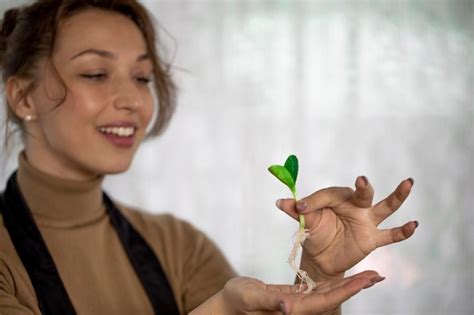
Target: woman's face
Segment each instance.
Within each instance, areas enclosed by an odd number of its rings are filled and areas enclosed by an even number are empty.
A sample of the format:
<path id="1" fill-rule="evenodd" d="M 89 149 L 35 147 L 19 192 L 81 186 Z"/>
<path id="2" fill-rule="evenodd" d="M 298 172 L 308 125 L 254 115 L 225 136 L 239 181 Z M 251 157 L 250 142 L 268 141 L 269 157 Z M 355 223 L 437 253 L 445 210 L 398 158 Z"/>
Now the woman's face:
<path id="1" fill-rule="evenodd" d="M 26 154 L 31 163 L 42 170 L 58 176 L 78 180 L 91 178 L 97 175 L 122 172 L 128 168 L 139 145 L 144 136 L 153 111 L 153 100 L 148 82 L 152 76 L 152 63 L 148 57 L 146 45 L 143 35 L 133 21 L 117 13 L 95 9 L 89 9 L 76 14 L 64 21 L 59 28 L 51 60 L 41 62 L 38 68 L 37 87 L 27 96 L 27 101 L 36 111 L 36 120 L 26 123 L 27 133 Z M 64 102 L 57 106 L 66 91 L 64 86 L 68 88 Z M 58 75 L 62 78 L 64 85 L 58 81 Z"/>

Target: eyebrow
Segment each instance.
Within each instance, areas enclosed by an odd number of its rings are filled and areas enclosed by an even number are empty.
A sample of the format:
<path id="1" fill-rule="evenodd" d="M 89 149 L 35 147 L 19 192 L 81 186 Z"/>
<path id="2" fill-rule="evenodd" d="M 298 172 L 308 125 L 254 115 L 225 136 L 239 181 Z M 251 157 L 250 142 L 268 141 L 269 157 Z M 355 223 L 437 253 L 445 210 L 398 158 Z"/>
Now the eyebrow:
<path id="1" fill-rule="evenodd" d="M 116 55 L 109 51 L 97 49 L 86 49 L 75 55 L 69 60 L 71 60 L 75 59 L 86 54 L 94 54 L 99 56 L 102 57 L 110 59 L 117 59 L 117 55 Z M 147 60 L 150 58 L 148 53 L 144 53 L 144 54 L 138 56 L 136 60 L 138 62 L 142 61 Z"/>

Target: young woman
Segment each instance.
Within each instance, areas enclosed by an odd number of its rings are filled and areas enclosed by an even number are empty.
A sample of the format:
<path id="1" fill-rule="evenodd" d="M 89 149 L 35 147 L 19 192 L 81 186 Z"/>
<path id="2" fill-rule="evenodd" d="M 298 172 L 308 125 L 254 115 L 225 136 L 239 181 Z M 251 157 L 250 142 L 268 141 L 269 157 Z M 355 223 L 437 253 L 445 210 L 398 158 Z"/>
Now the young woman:
<path id="1" fill-rule="evenodd" d="M 6 11 L 2 22 L 0 38 L 0 54 L 9 123 L 17 125 L 23 137 L 24 149 L 20 155 L 18 169 L 10 178 L 0 199 L 0 314 L 7 314 L 245 314 L 320 314 L 337 311 L 338 305 L 361 290 L 384 279 L 371 270 L 345 279 L 343 273 L 378 247 L 406 239 L 413 234 L 417 225 L 416 221 L 388 230 L 378 230 L 377 225 L 399 208 L 410 192 L 414 180 L 405 180 L 384 200 L 372 206 L 373 188 L 364 176 L 356 179 L 356 189 L 333 187 L 318 191 L 295 204 L 291 199 L 280 200 L 276 205 L 295 219 L 303 212 L 311 235 L 304 245 L 302 265 L 319 284 L 310 294 L 297 293 L 293 285 L 272 286 L 250 278 L 238 278 L 216 246 L 193 226 L 170 215 L 150 215 L 125 207 L 110 199 L 100 188 L 105 175 L 127 171 L 137 149 L 144 137 L 161 134 L 174 109 L 174 88 L 168 68 L 160 59 L 155 48 L 155 32 L 145 9 L 134 0 L 37 0 L 31 5 Z M 159 98 L 154 111 L 152 88 Z"/>

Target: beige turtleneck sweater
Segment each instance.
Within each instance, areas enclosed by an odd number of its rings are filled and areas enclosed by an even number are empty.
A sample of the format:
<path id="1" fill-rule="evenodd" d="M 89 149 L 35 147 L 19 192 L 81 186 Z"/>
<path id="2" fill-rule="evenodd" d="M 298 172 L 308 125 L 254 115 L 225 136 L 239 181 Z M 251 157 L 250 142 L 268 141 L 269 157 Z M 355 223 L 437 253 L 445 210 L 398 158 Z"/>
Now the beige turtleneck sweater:
<path id="1" fill-rule="evenodd" d="M 101 178 L 85 182 L 66 180 L 50 176 L 34 168 L 20 155 L 18 173 L 18 183 L 55 263 L 70 298 L 78 314 L 92 315 L 97 314 L 129 315 L 134 314 L 153 314 L 152 307 L 124 250 L 114 229 L 111 225 L 102 202 Z M 170 215 L 157 215 L 149 214 L 118 205 L 124 215 L 150 245 L 157 256 L 168 278 L 181 313 L 186 314 L 223 287 L 227 280 L 234 276 L 234 272 L 216 246 L 202 233 L 186 222 L 177 219 Z M 40 314 L 35 293 L 27 273 L 16 252 L 0 215 L 0 315 Z"/>

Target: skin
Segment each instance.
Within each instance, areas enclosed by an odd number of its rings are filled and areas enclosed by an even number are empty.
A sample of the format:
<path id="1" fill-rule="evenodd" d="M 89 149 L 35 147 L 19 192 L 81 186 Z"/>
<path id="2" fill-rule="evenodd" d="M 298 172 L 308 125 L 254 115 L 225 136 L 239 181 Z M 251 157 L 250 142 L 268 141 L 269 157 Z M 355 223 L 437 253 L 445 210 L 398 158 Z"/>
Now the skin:
<path id="1" fill-rule="evenodd" d="M 26 132 L 25 151 L 27 159 L 37 168 L 47 173 L 63 178 L 77 180 L 86 180 L 100 175 L 123 172 L 127 170 L 140 143 L 144 137 L 146 128 L 152 116 L 153 100 L 147 81 L 152 75 L 152 64 L 146 56 L 146 44 L 142 34 L 136 25 L 128 18 L 119 14 L 96 9 L 89 9 L 74 15 L 63 22 L 60 26 L 51 59 L 43 58 L 37 66 L 37 86 L 24 100 L 16 104 L 14 110 L 20 118 L 32 114 L 33 120 L 25 123 Z M 136 124 L 137 130 L 133 146 L 128 148 L 118 147 L 111 143 L 98 131 L 98 127 L 117 122 L 126 122 Z M 18 78 L 10 78 L 7 83 L 7 95 L 12 105 L 22 92 L 27 82 Z M 64 102 L 57 106 L 66 91 L 58 79 L 59 74 L 67 88 L 67 94 Z M 97 52 L 84 52 L 91 49 Z"/>

